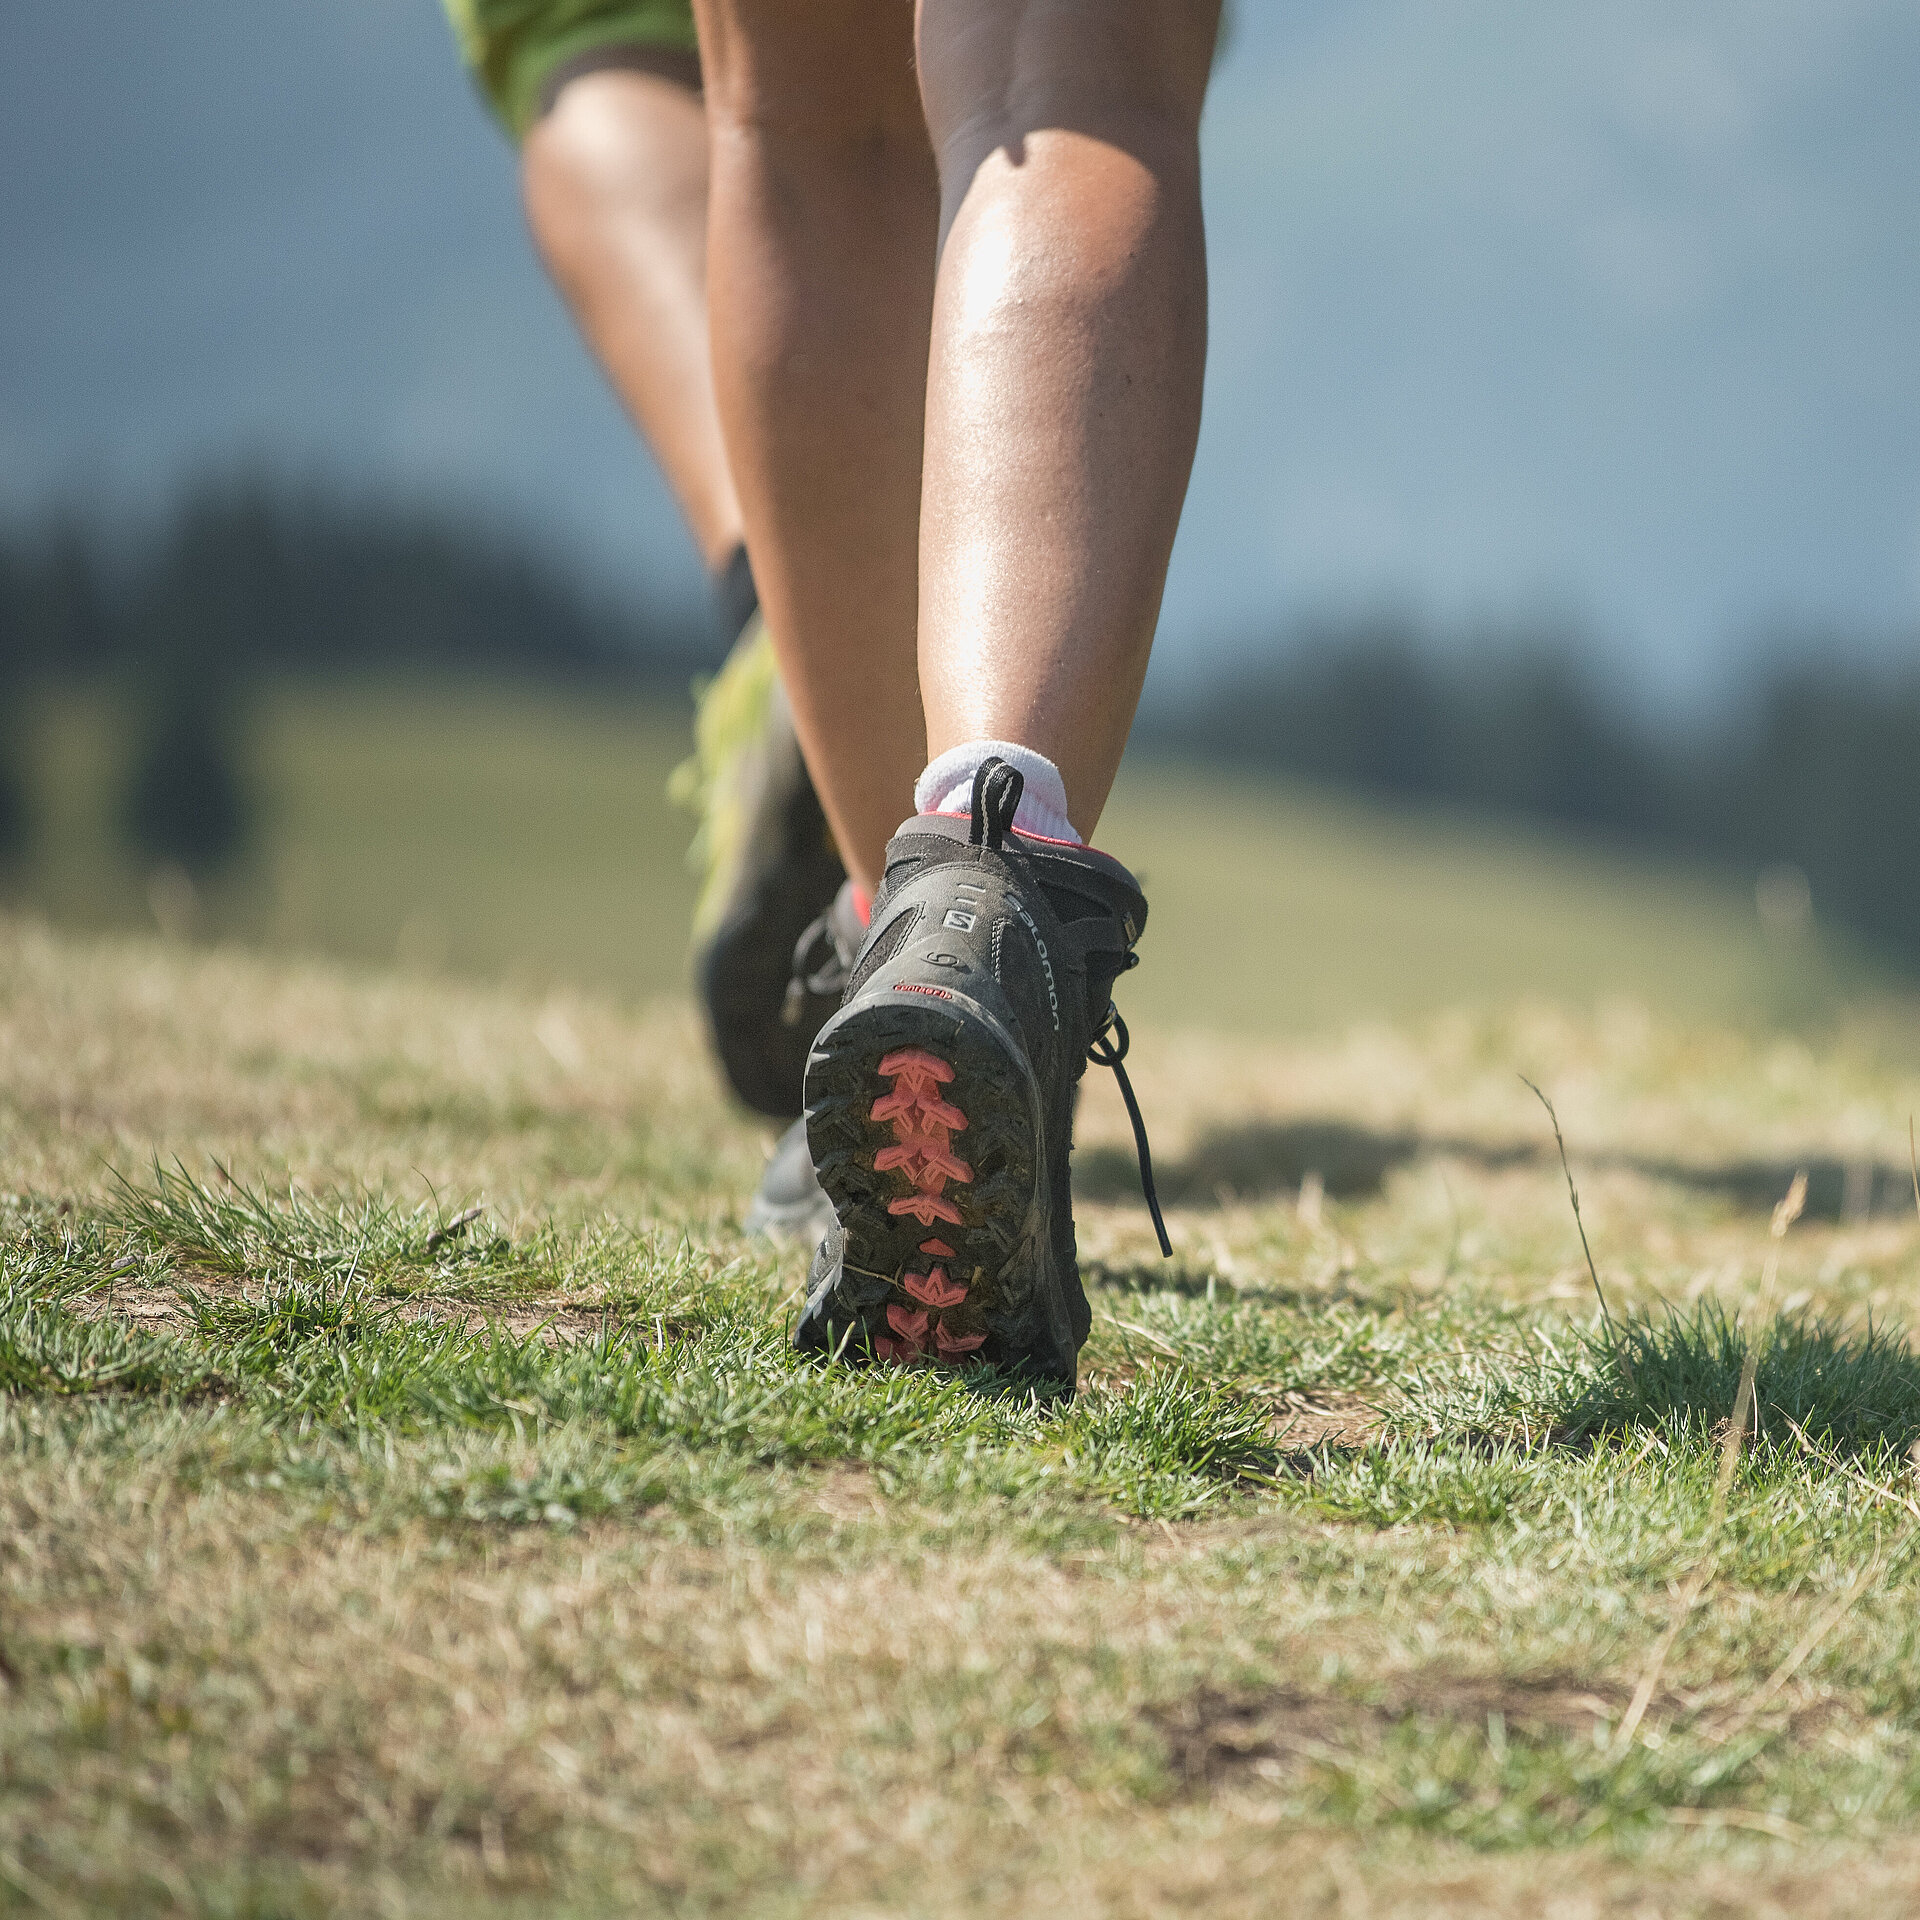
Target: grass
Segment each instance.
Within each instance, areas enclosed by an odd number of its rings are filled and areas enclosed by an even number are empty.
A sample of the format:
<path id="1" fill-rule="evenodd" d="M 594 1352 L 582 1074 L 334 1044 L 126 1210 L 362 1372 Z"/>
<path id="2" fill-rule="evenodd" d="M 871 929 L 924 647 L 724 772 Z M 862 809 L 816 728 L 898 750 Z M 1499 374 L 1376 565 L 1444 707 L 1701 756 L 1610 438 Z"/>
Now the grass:
<path id="1" fill-rule="evenodd" d="M 638 698 L 427 683 L 268 693 L 253 710 L 248 758 L 259 809 L 250 861 L 198 900 L 198 930 L 270 947 L 401 966 L 411 972 L 583 981 L 647 992 L 679 987 L 695 884 L 683 858 L 693 825 L 666 800 L 667 772 L 688 751 L 686 715 Z M 126 752 L 127 716 L 107 699 L 44 699 L 33 730 L 39 844 L 33 865 L 13 882 L 19 900 L 61 924 L 104 931 L 154 927 L 147 877 L 126 865 L 114 842 L 115 781 Z"/>
<path id="2" fill-rule="evenodd" d="M 1675 1017 L 1822 1024 L 1886 983 L 1840 940 L 1769 941 L 1746 883 L 1696 866 L 1637 864 L 1577 841 L 1433 814 L 1398 813 L 1289 786 L 1142 762 L 1125 767 L 1100 835 L 1145 875 L 1153 903 L 1152 964 L 1131 986 L 1137 1015 L 1170 1026 L 1206 1021 L 1275 1034 L 1474 1005 L 1498 1009 L 1529 993 L 1576 1005 L 1619 994 Z M 641 997 L 680 989 L 694 882 L 682 859 L 691 824 L 665 800 L 668 771 L 687 750 L 686 716 L 636 699 L 426 683 L 268 691 L 256 705 L 250 755 L 262 808 L 252 863 L 198 900 L 199 930 L 286 951 L 319 951 L 423 974 L 570 984 Z M 126 720 L 108 700 L 45 701 L 33 726 L 39 854 L 11 884 L 16 903 L 70 927 L 126 931 L 183 918 L 183 907 L 115 854 L 111 826 Z"/>
<path id="3" fill-rule="evenodd" d="M 1538 1003 L 1254 1042 L 1136 1021 L 1135 1072 L 1164 1166 L 1176 1258 L 1156 1258 L 1112 1091 L 1088 1086 L 1076 1185 L 1095 1330 L 1072 1398 L 999 1374 L 867 1373 L 801 1364 L 784 1343 L 807 1259 L 740 1235 L 762 1139 L 718 1101 L 686 1007 L 527 984 L 494 987 L 138 937 L 76 938 L 15 918 L 0 937 L 0 1912 L 55 1914 L 1575 1914 L 1904 1911 L 1920 1896 L 1920 1492 L 1906 1451 L 1920 1435 L 1920 1244 L 1904 1157 L 1919 1045 L 1897 1008 L 1804 1035 Z M 1556 1100 L 1614 1321 L 1597 1313 L 1551 1137 L 1521 1071 Z M 1817 1175 L 1763 1300 L 1769 1211 L 1798 1166 Z M 1753 1350 L 1758 1420 L 1720 1505 L 1723 1428 Z"/>

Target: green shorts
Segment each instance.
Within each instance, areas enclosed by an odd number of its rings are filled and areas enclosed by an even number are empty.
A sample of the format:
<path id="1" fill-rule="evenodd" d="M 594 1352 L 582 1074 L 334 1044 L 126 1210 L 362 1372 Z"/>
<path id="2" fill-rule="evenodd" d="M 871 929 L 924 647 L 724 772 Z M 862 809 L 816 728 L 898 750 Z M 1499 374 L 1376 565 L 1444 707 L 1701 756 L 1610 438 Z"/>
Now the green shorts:
<path id="1" fill-rule="evenodd" d="M 519 140 L 548 107 L 560 80 L 593 66 L 619 64 L 608 56 L 625 49 L 698 53 L 690 0 L 443 0 L 473 78 L 509 132 Z"/>
<path id="2" fill-rule="evenodd" d="M 550 106 L 560 84 L 580 71 L 617 64 L 622 49 L 698 54 L 690 0 L 443 0 L 466 63 L 502 123 L 517 141 Z M 1215 54 L 1216 64 L 1231 31 L 1232 0 L 1225 0 Z"/>

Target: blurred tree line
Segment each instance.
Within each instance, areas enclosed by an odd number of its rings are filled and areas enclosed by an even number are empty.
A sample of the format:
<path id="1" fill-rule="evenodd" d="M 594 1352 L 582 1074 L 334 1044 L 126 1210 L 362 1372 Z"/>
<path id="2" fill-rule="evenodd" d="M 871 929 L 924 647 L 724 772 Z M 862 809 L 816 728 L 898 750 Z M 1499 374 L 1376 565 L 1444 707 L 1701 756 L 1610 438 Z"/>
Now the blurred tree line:
<path id="1" fill-rule="evenodd" d="M 1581 830 L 1626 846 L 1700 855 L 1767 878 L 1773 898 L 1804 884 L 1814 906 L 1911 972 L 1920 964 L 1920 644 L 1900 665 L 1879 665 L 1828 641 L 1776 639 L 1713 713 L 1671 730 L 1610 692 L 1589 663 L 1591 651 L 1566 634 L 1487 636 L 1475 645 L 1440 647 L 1408 620 L 1375 620 L 1305 629 L 1284 648 L 1249 648 L 1249 664 L 1143 716 L 1143 745 L 1313 779 L 1400 801 L 1464 807 Z"/>
<path id="2" fill-rule="evenodd" d="M 73 513 L 0 534 L 0 863 L 29 849 L 34 824 L 23 766 L 25 693 L 37 682 L 110 684 L 126 696 L 136 722 L 118 799 L 123 839 L 137 859 L 203 876 L 245 848 L 253 812 L 242 751 L 249 694 L 268 675 L 481 673 L 615 680 L 682 701 L 691 671 L 714 662 L 717 640 L 703 620 L 597 594 L 535 545 L 472 518 L 252 478 L 201 485 L 153 538 L 130 544 L 106 522 Z M 1546 630 L 1441 647 L 1413 621 L 1372 620 L 1258 638 L 1240 668 L 1142 714 L 1140 742 L 1153 749 L 1305 777 L 1396 800 L 1473 808 L 1727 862 L 1753 873 L 1798 869 L 1818 910 L 1920 971 L 1920 890 L 1908 884 L 1920 852 L 1920 647 L 1908 666 L 1878 669 L 1835 647 L 1776 645 L 1712 716 L 1665 730 L 1596 679 L 1590 646 Z"/>
<path id="3" fill-rule="evenodd" d="M 699 620 L 661 614 L 587 590 L 531 543 L 460 516 L 253 478 L 222 478 L 194 488 L 155 537 L 131 543 L 100 519 L 71 511 L 0 535 L 0 860 L 21 857 L 32 839 L 31 804 L 22 772 L 25 696 L 37 683 L 110 683 L 131 700 L 135 739 L 120 798 L 122 836 L 134 856 L 204 876 L 245 848 L 252 812 L 241 750 L 248 695 L 264 676 L 440 672 L 514 673 L 659 683 L 683 698 L 689 669 L 709 659 L 712 641 Z"/>

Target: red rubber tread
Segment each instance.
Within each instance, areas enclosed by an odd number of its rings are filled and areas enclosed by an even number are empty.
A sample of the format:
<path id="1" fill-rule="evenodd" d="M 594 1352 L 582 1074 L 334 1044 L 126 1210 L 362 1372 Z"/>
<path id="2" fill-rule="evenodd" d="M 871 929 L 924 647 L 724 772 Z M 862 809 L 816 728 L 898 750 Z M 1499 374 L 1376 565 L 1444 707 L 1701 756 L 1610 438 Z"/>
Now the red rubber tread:
<path id="1" fill-rule="evenodd" d="M 869 1110 L 872 1122 L 892 1125 L 896 1143 L 873 1154 L 875 1173 L 899 1172 L 912 1189 L 887 1201 L 890 1215 L 913 1215 L 925 1226 L 938 1219 L 958 1227 L 963 1219 L 957 1206 L 944 1195 L 948 1182 L 972 1183 L 974 1170 L 951 1150 L 951 1136 L 967 1128 L 966 1115 L 936 1090 L 954 1080 L 953 1066 L 922 1047 L 897 1049 L 880 1060 L 877 1073 L 894 1084 Z M 926 1273 L 901 1272 L 899 1283 L 917 1306 L 888 1305 L 886 1316 L 890 1332 L 873 1340 L 877 1357 L 896 1365 L 913 1365 L 936 1358 L 948 1364 L 965 1364 L 985 1341 L 984 1333 L 964 1334 L 947 1324 L 944 1315 L 966 1305 L 968 1289 L 951 1278 L 945 1265 L 933 1264 Z M 921 1243 L 921 1253 L 953 1259 L 954 1250 L 938 1238 Z"/>

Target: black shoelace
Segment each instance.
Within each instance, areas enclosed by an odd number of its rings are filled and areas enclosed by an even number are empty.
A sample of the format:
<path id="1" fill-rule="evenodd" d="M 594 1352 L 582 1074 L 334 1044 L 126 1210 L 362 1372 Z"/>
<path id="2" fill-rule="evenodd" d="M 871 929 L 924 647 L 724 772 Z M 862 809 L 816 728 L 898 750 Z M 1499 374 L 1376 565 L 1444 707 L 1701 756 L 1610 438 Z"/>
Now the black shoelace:
<path id="1" fill-rule="evenodd" d="M 1129 1048 L 1129 1030 L 1110 999 L 1106 1013 L 1088 1048 L 1088 1060 L 1113 1071 L 1129 1115 L 1134 1135 L 1143 1194 L 1152 1217 L 1162 1256 L 1170 1258 L 1173 1251 L 1158 1202 L 1145 1123 L 1123 1063 Z M 1012 830 L 1025 782 L 1020 772 L 998 758 L 990 758 L 977 770 L 972 795 L 970 841 L 991 851 L 1001 851 L 1006 833 Z M 1138 964 L 1138 956 L 1129 949 L 1122 972 Z"/>
<path id="2" fill-rule="evenodd" d="M 1148 1139 L 1141 1112 L 1123 1063 L 1129 1048 L 1129 1029 L 1110 1000 L 1104 1020 L 1087 1048 L 1089 1061 L 1113 1071 L 1126 1106 L 1134 1134 L 1143 1195 L 1153 1221 L 1163 1257 L 1171 1258 L 1173 1251 L 1157 1198 Z"/>
<path id="3" fill-rule="evenodd" d="M 809 924 L 797 943 L 782 1008 L 782 1021 L 789 1026 L 798 1026 L 805 1014 L 808 996 L 838 1002 L 843 995 L 852 971 L 853 956 L 843 947 L 836 934 L 833 905 Z"/>

